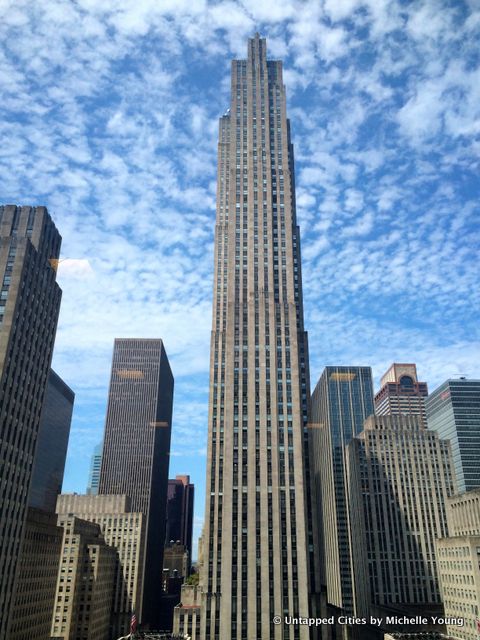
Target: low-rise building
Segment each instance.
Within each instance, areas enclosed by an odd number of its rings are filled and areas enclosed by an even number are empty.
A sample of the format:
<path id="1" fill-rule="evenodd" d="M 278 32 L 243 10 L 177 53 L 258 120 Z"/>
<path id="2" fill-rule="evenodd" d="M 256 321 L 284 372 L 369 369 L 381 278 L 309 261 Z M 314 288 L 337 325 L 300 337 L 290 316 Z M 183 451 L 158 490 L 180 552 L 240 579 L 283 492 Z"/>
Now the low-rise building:
<path id="1" fill-rule="evenodd" d="M 182 636 L 189 636 L 191 640 L 200 640 L 200 620 L 201 598 L 201 588 L 193 585 L 183 585 L 181 589 L 181 603 L 174 608 L 173 631 L 173 635 Z"/>

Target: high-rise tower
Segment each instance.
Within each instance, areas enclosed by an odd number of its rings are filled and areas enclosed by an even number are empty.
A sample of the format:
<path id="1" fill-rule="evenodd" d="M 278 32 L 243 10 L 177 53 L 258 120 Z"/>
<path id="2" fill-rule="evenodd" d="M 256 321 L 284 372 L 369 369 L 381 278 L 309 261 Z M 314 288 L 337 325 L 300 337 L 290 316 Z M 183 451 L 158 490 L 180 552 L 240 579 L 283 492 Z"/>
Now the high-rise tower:
<path id="1" fill-rule="evenodd" d="M 8 627 L 18 558 L 22 539 L 32 472 L 32 466 L 44 397 L 47 384 L 62 293 L 56 281 L 56 269 L 62 240 L 46 207 L 0 206 L 0 275 L 1 281 L 0 304 L 0 503 L 0 638 L 9 637 Z"/>
<path id="2" fill-rule="evenodd" d="M 282 74 L 282 62 L 266 60 L 266 41 L 257 35 L 248 44 L 248 59 L 232 61 L 231 106 L 220 120 L 219 133 L 213 324 L 211 343 L 209 422 L 205 532 L 204 598 L 202 637 L 206 640 L 243 640 L 310 637 L 307 626 L 274 625 L 273 616 L 308 616 L 309 607 L 309 547 L 306 502 L 307 483 L 305 440 L 307 415 L 308 375 L 307 337 L 303 325 L 299 229 L 296 222 L 293 155 Z"/>
<path id="3" fill-rule="evenodd" d="M 419 415 L 423 428 L 427 427 L 425 404 L 425 399 L 428 395 L 428 390 L 427 383 L 418 381 L 416 368 L 416 364 L 393 363 L 386 373 L 381 377 L 381 387 L 375 396 L 375 415 Z"/>
<path id="4" fill-rule="evenodd" d="M 61 378 L 54 371 L 50 369 L 42 411 L 32 472 L 32 479 L 28 505 L 55 514 L 57 496 L 60 494 L 63 481 L 75 394 Z"/>
<path id="5" fill-rule="evenodd" d="M 99 489 L 99 494 L 125 494 L 131 498 L 131 511 L 144 513 L 147 523 L 143 601 L 143 620 L 155 626 L 160 605 L 167 491 L 174 381 L 162 340 L 152 339 L 115 339 L 105 430 Z"/>
<path id="6" fill-rule="evenodd" d="M 440 437 L 451 441 L 454 466 L 459 493 L 480 488 L 480 470 L 479 466 L 480 450 L 480 379 L 468 379 L 461 377 L 457 379 L 449 379 L 439 386 L 426 400 L 426 408 L 428 428 L 437 431 Z"/>
<path id="7" fill-rule="evenodd" d="M 370 367 L 347 366 L 327 366 L 323 372 L 312 395 L 310 432 L 312 460 L 311 473 L 316 501 L 321 513 L 319 519 L 321 523 L 316 541 L 317 546 L 322 548 L 324 555 L 324 579 L 326 584 L 328 602 L 359 618 L 365 615 L 367 604 L 364 592 L 356 593 L 354 578 L 354 570 L 357 559 L 352 551 L 352 534 L 349 490 L 346 480 L 347 461 L 346 448 L 351 439 L 363 430 L 364 420 L 373 413 L 373 387 Z"/>
<path id="8" fill-rule="evenodd" d="M 179 541 L 188 550 L 189 556 L 189 565 L 190 567 L 192 556 L 193 511 L 194 505 L 194 486 L 190 481 L 190 476 L 186 475 L 177 475 L 175 479 L 169 479 L 168 484 L 167 500 L 165 544 Z"/>

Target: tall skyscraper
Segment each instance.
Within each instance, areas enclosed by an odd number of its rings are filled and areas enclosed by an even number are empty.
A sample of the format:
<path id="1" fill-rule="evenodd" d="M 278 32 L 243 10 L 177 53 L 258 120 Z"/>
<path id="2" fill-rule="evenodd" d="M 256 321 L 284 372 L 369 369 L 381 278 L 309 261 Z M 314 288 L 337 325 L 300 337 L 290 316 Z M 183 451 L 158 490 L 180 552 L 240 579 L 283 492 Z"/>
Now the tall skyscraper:
<path id="1" fill-rule="evenodd" d="M 75 394 L 54 371 L 50 369 L 47 388 L 44 400 L 33 465 L 32 478 L 28 505 L 54 514 L 57 497 L 61 493 Z"/>
<path id="2" fill-rule="evenodd" d="M 2 282 L 0 296 L 0 483 L 1 487 L 0 506 L 0 637 L 7 638 L 17 563 L 22 538 L 31 479 L 32 465 L 42 408 L 49 372 L 62 293 L 56 282 L 56 266 L 60 252 L 61 238 L 45 207 L 21 207 L 8 205 L 0 207 L 0 277 Z"/>
<path id="3" fill-rule="evenodd" d="M 309 573 L 310 551 L 307 518 L 306 426 L 309 389 L 307 338 L 303 325 L 299 227 L 296 222 L 293 147 L 291 142 L 281 62 L 266 59 L 266 41 L 257 35 L 248 42 L 248 59 L 232 61 L 231 106 L 220 120 L 219 129 L 213 325 L 211 344 L 209 421 L 205 531 L 205 568 L 202 578 L 204 593 L 202 636 L 205 640 L 309 638 L 308 627 L 272 623 L 275 615 L 307 616 L 309 611 Z"/>
<path id="4" fill-rule="evenodd" d="M 97 495 L 99 488 L 100 476 L 102 457 L 103 447 L 103 443 L 100 443 L 95 446 L 91 459 L 88 483 L 87 488 L 87 495 Z"/>
<path id="5" fill-rule="evenodd" d="M 169 479 L 168 483 L 167 504 L 165 544 L 179 541 L 188 550 L 190 558 L 189 563 L 191 562 L 193 522 L 194 496 L 194 486 L 190 481 L 190 476 L 186 475 L 177 475 L 175 479 Z"/>
<path id="6" fill-rule="evenodd" d="M 349 489 L 352 535 L 352 555 L 358 561 L 354 562 L 356 590 L 368 592 L 370 604 L 380 606 L 428 606 L 441 604 L 437 562 L 435 554 L 435 539 L 447 535 L 446 500 L 455 490 L 452 456 L 449 441 L 440 439 L 437 433 L 424 428 L 420 415 L 385 415 L 368 417 L 361 433 L 347 445 L 349 466 L 347 475 Z"/>
<path id="7" fill-rule="evenodd" d="M 105 430 L 99 494 L 123 494 L 131 497 L 131 511 L 145 514 L 147 523 L 143 601 L 143 620 L 155 626 L 160 607 L 165 531 L 165 522 L 174 381 L 162 340 L 156 339 L 115 339 Z"/>
<path id="8" fill-rule="evenodd" d="M 425 399 L 428 395 L 428 390 L 427 383 L 418 381 L 416 368 L 416 364 L 407 364 L 393 363 L 381 379 L 381 387 L 375 396 L 375 415 L 416 415 L 420 416 L 423 427 L 427 428 L 425 404 Z"/>
<path id="9" fill-rule="evenodd" d="M 357 560 L 352 551 L 352 534 L 349 491 L 347 481 L 347 466 L 346 447 L 353 437 L 362 432 L 365 419 L 373 413 L 373 387 L 370 367 L 328 366 L 323 372 L 312 395 L 310 432 L 311 446 L 311 472 L 314 495 L 321 512 L 321 525 L 316 543 L 323 548 L 325 573 L 323 577 L 326 583 L 328 602 L 350 614 L 364 616 L 368 603 L 363 592 L 355 593 L 354 564 Z"/>
<path id="10" fill-rule="evenodd" d="M 426 400 L 426 407 L 428 428 L 437 431 L 440 437 L 451 440 L 454 465 L 459 493 L 480 488 L 480 380 L 460 378 L 448 380 L 438 387 Z"/>

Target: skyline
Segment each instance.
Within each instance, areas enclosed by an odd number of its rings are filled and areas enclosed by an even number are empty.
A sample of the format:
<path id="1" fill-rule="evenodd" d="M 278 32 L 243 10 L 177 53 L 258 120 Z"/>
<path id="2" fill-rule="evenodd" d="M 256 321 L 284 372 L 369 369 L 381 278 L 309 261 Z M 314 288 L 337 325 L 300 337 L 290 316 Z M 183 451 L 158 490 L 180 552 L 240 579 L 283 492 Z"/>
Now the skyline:
<path id="1" fill-rule="evenodd" d="M 203 516 L 207 429 L 209 344 L 213 271 L 217 121 L 228 105 L 230 59 L 244 56 L 245 40 L 257 30 L 268 39 L 270 58 L 283 58 L 296 161 L 298 217 L 302 235 L 305 327 L 309 332 L 311 381 L 314 386 L 325 364 L 372 365 L 377 392 L 380 377 L 393 361 L 414 362 L 431 391 L 447 378 L 464 373 L 479 378 L 475 247 L 479 237 L 474 223 L 478 142 L 478 54 L 474 48 L 480 13 L 466 3 L 437 3 L 437 15 L 425 3 L 416 11 L 399 3 L 326 2 L 317 12 L 315 3 L 264 4 L 255 8 L 249 3 L 162 5 L 147 1 L 135 7 L 113 1 L 97 7 L 85 0 L 73 4 L 47 0 L 41 9 L 8 2 L 3 9 L 4 55 L 0 61 L 0 72 L 8 87 L 1 106 L 3 202 L 48 207 L 64 240 L 58 280 L 64 293 L 53 366 L 76 394 L 64 490 L 85 491 L 92 448 L 103 436 L 113 338 L 154 337 L 163 339 L 176 382 L 170 476 L 188 472 L 197 488 L 196 519 Z"/>

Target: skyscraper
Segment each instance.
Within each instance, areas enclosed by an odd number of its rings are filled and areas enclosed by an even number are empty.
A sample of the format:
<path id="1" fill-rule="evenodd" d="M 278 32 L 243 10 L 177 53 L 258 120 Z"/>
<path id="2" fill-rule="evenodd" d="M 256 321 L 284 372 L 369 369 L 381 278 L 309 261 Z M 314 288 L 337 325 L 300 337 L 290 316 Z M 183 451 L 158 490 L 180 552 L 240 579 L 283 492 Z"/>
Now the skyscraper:
<path id="1" fill-rule="evenodd" d="M 426 420 L 425 399 L 428 395 L 428 390 L 427 383 L 418 381 L 416 368 L 416 364 L 404 364 L 394 363 L 385 374 L 381 377 L 381 387 L 375 396 L 375 415 L 416 415 L 420 416 L 422 426 L 426 428 L 427 424 Z"/>
<path id="2" fill-rule="evenodd" d="M 352 556 L 363 561 L 354 563 L 356 591 L 369 591 L 369 600 L 374 605 L 421 606 L 441 603 L 437 562 L 435 554 L 435 539 L 447 535 L 446 500 L 455 490 L 450 441 L 440 439 L 438 433 L 424 428 L 420 415 L 394 415 L 370 416 L 365 422 L 363 431 L 348 444 L 348 479 L 352 534 Z"/>
<path id="3" fill-rule="evenodd" d="M 447 380 L 434 391 L 426 400 L 426 407 L 428 428 L 436 430 L 441 438 L 450 439 L 458 488 L 459 493 L 480 488 L 480 380 L 460 378 Z"/>
<path id="4" fill-rule="evenodd" d="M 103 447 L 103 443 L 100 443 L 95 446 L 91 459 L 88 483 L 87 488 L 87 495 L 98 495 L 100 476 L 102 457 Z"/>
<path id="5" fill-rule="evenodd" d="M 194 486 L 190 481 L 190 476 L 186 475 L 177 475 L 175 479 L 169 479 L 168 483 L 167 504 L 165 544 L 179 541 L 189 551 L 189 565 L 191 561 L 194 499 Z"/>
<path id="6" fill-rule="evenodd" d="M 131 497 L 131 511 L 145 514 L 147 523 L 143 602 L 143 620 L 154 625 L 157 619 L 160 604 L 167 490 L 174 381 L 162 340 L 154 339 L 115 339 L 105 430 L 99 494 L 122 494 Z"/>
<path id="7" fill-rule="evenodd" d="M 13 608 L 9 636 L 10 640 L 25 640 L 49 637 L 51 624 L 51 619 L 55 604 L 57 573 L 62 541 L 62 531 L 57 525 L 57 518 L 55 512 L 56 501 L 62 485 L 75 394 L 51 368 L 44 398 L 33 463 L 27 515 L 16 575 L 16 582 L 12 604 Z"/>
<path id="8" fill-rule="evenodd" d="M 55 514 L 57 496 L 61 493 L 75 394 L 54 371 L 50 370 L 40 423 L 35 454 L 33 463 L 32 478 L 28 505 Z"/>
<path id="9" fill-rule="evenodd" d="M 352 552 L 352 534 L 349 492 L 346 478 L 347 468 L 346 447 L 353 437 L 362 432 L 365 419 L 373 413 L 373 387 L 370 367 L 327 366 L 322 374 L 312 395 L 311 422 L 309 431 L 311 440 L 311 473 L 315 499 L 321 509 L 321 525 L 316 543 L 323 548 L 328 602 L 352 614 L 363 617 L 368 603 L 363 592 L 355 593 L 354 564 L 357 560 Z"/>
<path id="10" fill-rule="evenodd" d="M 61 238 L 45 207 L 21 207 L 7 205 L 0 207 L 0 277 L 2 282 L 0 296 L 0 483 L 2 491 L 0 498 L 0 637 L 8 638 L 8 627 L 17 562 L 22 538 L 32 471 L 32 464 L 52 355 L 61 297 L 61 291 L 56 282 L 56 266 L 60 252 Z"/>
<path id="11" fill-rule="evenodd" d="M 309 389 L 307 338 L 303 325 L 299 229 L 296 222 L 293 154 L 282 74 L 282 62 L 266 60 L 266 41 L 257 35 L 248 43 L 248 59 L 232 61 L 231 104 L 219 124 L 218 164 L 213 323 L 211 345 L 209 421 L 205 531 L 205 569 L 202 576 L 203 592 L 202 637 L 206 640 L 309 638 L 308 627 L 272 623 L 275 615 L 307 616 L 309 611 L 309 542 L 307 518 L 306 427 Z"/>

